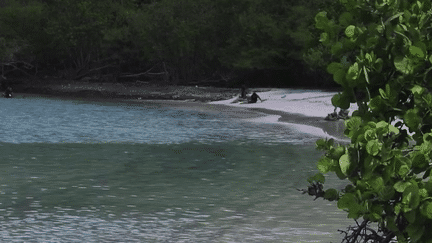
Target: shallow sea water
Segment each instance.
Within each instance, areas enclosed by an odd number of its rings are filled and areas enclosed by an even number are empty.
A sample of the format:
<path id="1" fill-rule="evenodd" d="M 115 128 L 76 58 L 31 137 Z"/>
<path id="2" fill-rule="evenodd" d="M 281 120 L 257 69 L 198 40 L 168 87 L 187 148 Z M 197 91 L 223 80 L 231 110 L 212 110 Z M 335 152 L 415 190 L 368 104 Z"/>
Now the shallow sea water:
<path id="1" fill-rule="evenodd" d="M 314 142 L 318 137 L 298 132 L 284 124 L 258 123 L 231 119 L 224 114 L 210 113 L 172 108 L 155 104 L 132 105 L 83 101 L 26 98 L 22 99 L 1 99 L 0 112 L 7 115 L 0 122 L 0 158 L 0 241 L 15 242 L 332 242 L 339 242 L 341 238 L 337 230 L 352 222 L 332 204 L 303 195 L 296 190 L 307 186 L 306 178 L 317 172 L 315 164 L 321 154 L 314 149 Z M 330 186 L 344 187 L 340 181 L 332 177 L 327 177 Z"/>

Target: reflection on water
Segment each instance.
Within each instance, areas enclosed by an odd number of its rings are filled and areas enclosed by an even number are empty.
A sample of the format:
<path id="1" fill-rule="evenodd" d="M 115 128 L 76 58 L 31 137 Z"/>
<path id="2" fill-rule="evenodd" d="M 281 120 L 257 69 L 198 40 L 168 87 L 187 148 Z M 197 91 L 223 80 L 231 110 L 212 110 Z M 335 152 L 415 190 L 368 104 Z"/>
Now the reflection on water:
<path id="1" fill-rule="evenodd" d="M 232 119 L 221 113 L 206 113 L 198 111 L 176 109 L 148 103 L 139 105 L 133 104 L 124 104 L 92 102 L 83 102 L 62 100 L 30 98 L 26 99 L 1 99 L 0 114 L 8 114 L 0 119 L 0 141 L 11 143 L 58 143 L 65 142 L 69 143 L 94 142 L 117 142 L 163 144 L 197 141 L 205 143 L 231 141 L 240 139 L 255 140 L 265 143 L 277 142 L 306 143 L 312 143 L 316 140 L 315 136 L 296 132 L 288 126 L 275 124 L 260 124 Z"/>
<path id="2" fill-rule="evenodd" d="M 9 155 L 2 162 L 2 174 L 0 189 L 2 239 L 41 239 L 53 241 L 60 240 L 113 241 L 200 242 L 313 242 L 318 240 L 335 238 L 345 215 L 335 210 L 335 205 L 325 205 L 299 193 L 296 189 L 305 187 L 307 177 L 315 173 L 314 164 L 319 155 L 311 146 L 278 144 L 267 145 L 239 142 L 229 142 L 212 144 L 190 143 L 163 145 L 118 144 L 1 144 L 0 153 Z M 338 185 L 334 177 L 329 184 Z"/>
<path id="3" fill-rule="evenodd" d="M 63 242 L 305 242 L 327 242 L 341 238 L 336 229 L 348 224 L 344 214 L 338 211 L 334 204 L 324 204 L 298 192 L 296 188 L 306 188 L 306 178 L 316 172 L 315 163 L 320 156 L 311 143 L 315 138 L 296 133 L 281 125 L 229 121 L 220 114 L 207 114 L 156 107 L 127 107 L 106 104 L 48 100 L 33 100 L 30 104 L 24 99 L 15 99 L 17 107 L 13 109 L 2 107 L 13 114 L 0 122 L 3 127 L 12 126 L 17 130 L 2 129 L 0 136 L 1 171 L 0 176 L 0 241 Z M 328 178 L 329 184 L 339 188 L 343 186 L 334 178 Z M 31 116 L 37 117 L 31 122 Z"/>

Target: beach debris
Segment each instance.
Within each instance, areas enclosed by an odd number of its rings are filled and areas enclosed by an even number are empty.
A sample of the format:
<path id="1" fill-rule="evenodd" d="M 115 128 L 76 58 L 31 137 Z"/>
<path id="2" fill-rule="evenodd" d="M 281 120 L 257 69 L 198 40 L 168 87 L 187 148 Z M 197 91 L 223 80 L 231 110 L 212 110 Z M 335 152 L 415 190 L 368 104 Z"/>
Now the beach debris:
<path id="1" fill-rule="evenodd" d="M 346 109 L 341 109 L 338 114 L 338 119 L 340 119 L 345 120 L 349 118 L 349 111 Z"/>
<path id="2" fill-rule="evenodd" d="M 285 95 L 284 95 L 280 98 L 285 98 L 287 96 Z"/>
<path id="3" fill-rule="evenodd" d="M 336 111 L 337 109 L 336 107 L 333 113 L 329 113 L 324 119 L 324 120 L 331 121 L 335 121 L 341 119 L 341 120 L 345 120 L 349 118 L 349 111 L 346 109 L 341 109 L 338 114 Z"/>
<path id="4" fill-rule="evenodd" d="M 334 121 L 338 120 L 338 115 L 336 111 L 332 112 L 334 113 L 330 113 L 323 119 L 329 121 Z"/>

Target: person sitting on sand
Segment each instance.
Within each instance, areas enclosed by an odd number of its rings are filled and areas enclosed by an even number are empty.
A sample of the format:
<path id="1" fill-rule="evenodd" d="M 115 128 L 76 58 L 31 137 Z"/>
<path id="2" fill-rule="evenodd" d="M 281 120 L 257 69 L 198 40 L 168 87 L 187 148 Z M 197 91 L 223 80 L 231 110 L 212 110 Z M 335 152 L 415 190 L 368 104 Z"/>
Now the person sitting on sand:
<path id="1" fill-rule="evenodd" d="M 253 92 L 253 94 L 252 94 L 248 103 L 256 103 L 257 101 L 258 98 L 261 102 L 263 102 L 260 97 L 255 93 L 257 92 Z"/>
<path id="2" fill-rule="evenodd" d="M 244 85 L 242 85 L 241 89 L 241 93 L 240 98 L 246 99 L 247 98 L 246 95 L 246 86 Z"/>
<path id="3" fill-rule="evenodd" d="M 4 97 L 7 98 L 12 98 L 12 90 L 11 86 L 8 86 L 4 93 Z"/>

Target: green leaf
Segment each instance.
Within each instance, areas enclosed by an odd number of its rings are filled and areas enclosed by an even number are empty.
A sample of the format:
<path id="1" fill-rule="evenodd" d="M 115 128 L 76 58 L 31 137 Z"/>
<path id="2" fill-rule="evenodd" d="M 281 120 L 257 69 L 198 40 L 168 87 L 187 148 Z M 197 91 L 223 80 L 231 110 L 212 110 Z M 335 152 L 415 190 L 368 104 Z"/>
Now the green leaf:
<path id="1" fill-rule="evenodd" d="M 424 91 L 424 88 L 418 85 L 415 85 L 410 89 L 413 94 L 416 95 L 422 95 Z"/>
<path id="2" fill-rule="evenodd" d="M 348 209 L 351 205 L 356 204 L 357 204 L 357 201 L 355 195 L 351 193 L 346 193 L 338 200 L 337 205 L 339 209 Z"/>
<path id="3" fill-rule="evenodd" d="M 347 130 L 354 132 L 357 132 L 359 129 L 362 123 L 362 119 L 361 118 L 357 116 L 354 116 L 347 120 L 346 120 L 344 124 Z"/>
<path id="4" fill-rule="evenodd" d="M 427 47 L 425 43 L 420 41 L 417 41 L 414 43 L 414 47 L 415 46 L 421 49 L 421 50 L 424 54 L 425 56 L 427 52 Z"/>
<path id="5" fill-rule="evenodd" d="M 343 69 L 343 67 L 341 63 L 335 62 L 330 63 L 327 67 L 327 69 L 326 69 L 328 73 L 333 74 L 334 74 L 341 69 Z"/>
<path id="6" fill-rule="evenodd" d="M 340 69 L 336 71 L 333 76 L 334 81 L 339 84 L 343 86 L 345 85 L 345 78 L 346 74 L 344 70 L 342 69 Z"/>
<path id="7" fill-rule="evenodd" d="M 326 190 L 324 194 L 324 198 L 330 201 L 333 201 L 338 199 L 339 197 L 338 191 L 335 189 L 331 189 L 333 188 Z"/>
<path id="8" fill-rule="evenodd" d="M 425 57 L 425 55 L 421 48 L 415 46 L 411 46 L 410 45 L 409 50 L 411 54 L 412 55 L 418 58 L 422 58 L 421 59 Z"/>
<path id="9" fill-rule="evenodd" d="M 398 171 L 398 174 L 403 177 L 405 177 L 410 171 L 410 167 L 407 165 L 401 165 Z"/>
<path id="10" fill-rule="evenodd" d="M 418 116 L 418 112 L 417 109 L 410 109 L 405 113 L 403 117 L 406 125 L 411 129 L 413 130 L 417 130 L 420 124 L 421 120 L 422 119 Z"/>
<path id="11" fill-rule="evenodd" d="M 356 28 L 354 25 L 350 25 L 345 29 L 345 33 L 348 38 L 351 38 L 355 36 L 355 32 Z"/>
<path id="12" fill-rule="evenodd" d="M 309 183 L 318 182 L 324 184 L 325 182 L 325 177 L 322 175 L 324 174 L 318 173 L 316 174 L 315 175 L 308 178 L 307 180 Z"/>
<path id="13" fill-rule="evenodd" d="M 319 171 L 324 174 L 330 171 L 333 165 L 332 160 L 330 158 L 326 157 L 321 157 L 319 161 L 318 162 L 317 166 Z"/>
<path id="14" fill-rule="evenodd" d="M 412 60 L 406 57 L 398 56 L 394 59 L 394 64 L 397 70 L 403 73 L 404 74 L 412 74 L 414 70 L 414 65 Z"/>
<path id="15" fill-rule="evenodd" d="M 368 62 L 368 64 L 372 64 L 373 63 L 373 59 L 371 55 L 372 54 L 366 53 L 365 58 Z"/>
<path id="16" fill-rule="evenodd" d="M 346 79 L 349 81 L 356 80 L 358 78 L 359 74 L 359 66 L 357 62 L 354 63 L 354 64 L 350 66 L 346 75 Z M 351 87 L 356 87 L 355 82 L 349 82 L 352 84 Z"/>
<path id="17" fill-rule="evenodd" d="M 323 150 L 328 149 L 327 144 L 325 139 L 320 139 L 316 141 L 316 149 L 319 150 Z"/>
<path id="18" fill-rule="evenodd" d="M 348 154 L 345 154 L 341 156 L 339 160 L 339 164 L 341 171 L 344 175 L 348 175 L 348 171 L 350 166 L 350 162 Z"/>
<path id="19" fill-rule="evenodd" d="M 370 155 L 375 156 L 379 153 L 382 148 L 382 143 L 377 139 L 373 139 L 375 140 L 368 141 L 367 145 L 366 146 L 366 150 Z"/>
<path id="20" fill-rule="evenodd" d="M 393 186 L 396 191 L 399 192 L 403 192 L 407 187 L 411 185 L 411 183 L 409 182 L 402 181 L 398 181 L 398 182 L 393 185 L 395 186 Z"/>
<path id="21" fill-rule="evenodd" d="M 331 48 L 331 52 L 333 55 L 337 55 L 343 48 L 343 44 L 340 42 L 335 43 L 334 46 L 333 44 Z"/>
<path id="22" fill-rule="evenodd" d="M 384 110 L 386 107 L 386 105 L 384 101 L 381 97 L 382 96 L 377 96 L 373 98 L 370 101 L 369 105 L 372 111 L 373 110 L 379 112 L 382 110 Z"/>
<path id="23" fill-rule="evenodd" d="M 387 94 L 386 93 L 383 89 L 379 88 L 379 92 L 382 98 L 386 100 L 388 100 Z"/>
<path id="24" fill-rule="evenodd" d="M 420 202 L 420 198 L 418 193 L 419 191 L 419 189 L 417 185 L 416 184 L 412 184 L 405 188 L 405 189 L 403 193 L 402 203 L 408 206 L 408 209 L 413 209 L 417 208 Z"/>
<path id="25" fill-rule="evenodd" d="M 377 135 L 375 129 L 370 129 L 366 131 L 364 136 L 366 141 L 370 141 L 376 139 L 377 137 Z"/>
<path id="26" fill-rule="evenodd" d="M 414 242 L 419 242 L 419 241 L 423 235 L 425 230 L 425 226 L 423 225 L 409 224 L 406 229 L 406 231 L 408 234 L 410 238 L 411 242 L 416 243 Z"/>
<path id="27" fill-rule="evenodd" d="M 321 33 L 319 41 L 325 43 L 329 40 L 329 36 L 328 33 L 324 32 L 322 33 Z"/>
<path id="28" fill-rule="evenodd" d="M 378 73 L 382 71 L 383 64 L 383 60 L 380 58 L 379 58 L 375 61 L 374 68 Z"/>
<path id="29" fill-rule="evenodd" d="M 345 95 L 341 94 L 337 94 L 333 96 L 331 100 L 333 106 L 338 107 L 342 109 L 348 109 L 350 106 L 350 100 Z"/>
<path id="30" fill-rule="evenodd" d="M 345 12 L 341 14 L 339 18 L 339 22 L 342 26 L 346 26 L 350 24 L 352 22 L 353 18 L 352 14 L 348 12 Z"/>
<path id="31" fill-rule="evenodd" d="M 425 216 L 430 219 L 432 219 L 432 202 L 428 201 L 426 201 L 421 205 L 420 210 L 420 212 Z"/>
<path id="32" fill-rule="evenodd" d="M 323 11 L 321 12 L 320 12 L 315 16 L 315 20 L 316 24 L 315 25 L 317 29 L 325 29 L 327 26 L 329 21 L 327 17 L 327 12 Z"/>
<path id="33" fill-rule="evenodd" d="M 412 165 L 414 168 L 423 169 L 427 168 L 429 165 L 428 161 L 426 159 L 424 154 L 422 153 L 418 153 L 416 154 L 415 154 L 412 161 L 413 161 Z"/>
<path id="34" fill-rule="evenodd" d="M 373 190 L 374 191 L 378 193 L 382 191 L 384 188 L 384 181 L 382 177 L 376 177 L 372 179 L 369 182 L 369 184 Z"/>
<path id="35" fill-rule="evenodd" d="M 337 162 L 340 158 L 345 152 L 345 147 L 341 146 L 337 146 L 339 147 L 332 148 L 330 151 L 329 157 L 332 159 L 337 160 Z"/>

